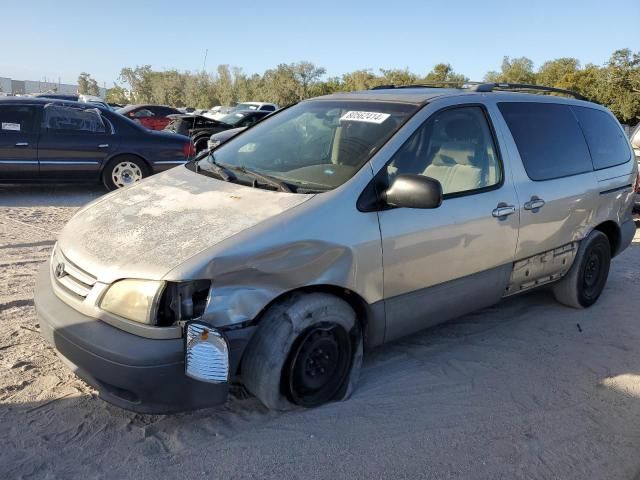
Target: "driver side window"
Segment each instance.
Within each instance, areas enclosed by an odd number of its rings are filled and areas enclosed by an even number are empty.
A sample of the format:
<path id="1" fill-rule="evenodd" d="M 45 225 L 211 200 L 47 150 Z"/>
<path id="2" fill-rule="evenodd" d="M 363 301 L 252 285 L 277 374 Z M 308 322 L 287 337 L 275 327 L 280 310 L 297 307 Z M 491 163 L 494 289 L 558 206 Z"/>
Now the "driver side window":
<path id="1" fill-rule="evenodd" d="M 483 109 L 477 106 L 470 106 L 447 109 L 436 113 L 427 119 L 424 123 L 395 154 L 391 161 L 387 166 L 389 185 L 398 174 L 416 174 L 434 178 L 441 183 L 444 195 L 460 195 L 497 187 L 502 181 L 502 170 L 492 133 Z"/>

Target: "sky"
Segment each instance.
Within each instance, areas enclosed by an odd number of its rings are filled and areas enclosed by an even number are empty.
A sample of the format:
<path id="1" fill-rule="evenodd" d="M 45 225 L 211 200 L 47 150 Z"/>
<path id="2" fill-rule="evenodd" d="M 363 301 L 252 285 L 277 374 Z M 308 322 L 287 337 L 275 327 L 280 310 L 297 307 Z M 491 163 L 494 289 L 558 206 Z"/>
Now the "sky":
<path id="1" fill-rule="evenodd" d="M 497 0 L 444 2 L 422 1 L 329 0 L 309 1 L 272 0 L 182 1 L 178 0 L 129 1 L 22 0 L 2 9 L 0 76 L 21 80 L 49 80 L 75 83 L 80 72 L 88 72 L 103 86 L 112 87 L 123 67 L 149 64 L 155 69 L 202 70 L 207 49 L 205 69 L 212 72 L 219 63 L 240 67 L 247 73 L 259 73 L 278 64 L 307 60 L 325 68 L 329 77 L 360 69 L 405 68 L 424 75 L 438 62 L 450 63 L 456 71 L 478 81 L 490 70 L 499 70 L 503 56 L 532 58 L 537 69 L 546 60 L 569 56 L 578 58 L 582 63 L 603 64 L 614 50 L 625 47 L 640 52 L 640 37 L 638 0 L 581 1 L 541 0 L 526 2 Z"/>

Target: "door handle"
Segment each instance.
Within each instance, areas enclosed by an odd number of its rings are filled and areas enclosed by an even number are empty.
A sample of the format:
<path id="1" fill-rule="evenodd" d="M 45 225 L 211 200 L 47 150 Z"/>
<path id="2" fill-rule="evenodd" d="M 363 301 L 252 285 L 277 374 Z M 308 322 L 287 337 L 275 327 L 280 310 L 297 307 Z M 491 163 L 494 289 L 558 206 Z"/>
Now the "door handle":
<path id="1" fill-rule="evenodd" d="M 108 148 L 109 146 L 109 144 L 100 144 L 99 143 L 98 148 Z"/>
<path id="2" fill-rule="evenodd" d="M 14 145 L 17 147 L 28 147 L 29 145 L 29 143 L 27 142 L 19 142 Z"/>
<path id="3" fill-rule="evenodd" d="M 525 210 L 530 210 L 535 212 L 539 209 L 543 207 L 545 205 L 545 201 L 537 197 L 532 197 L 530 201 L 524 203 L 524 206 L 523 206 Z"/>
<path id="4" fill-rule="evenodd" d="M 516 207 L 512 205 L 508 205 L 504 203 L 500 203 L 492 212 L 492 216 L 501 219 L 505 218 L 510 215 L 516 213 Z"/>

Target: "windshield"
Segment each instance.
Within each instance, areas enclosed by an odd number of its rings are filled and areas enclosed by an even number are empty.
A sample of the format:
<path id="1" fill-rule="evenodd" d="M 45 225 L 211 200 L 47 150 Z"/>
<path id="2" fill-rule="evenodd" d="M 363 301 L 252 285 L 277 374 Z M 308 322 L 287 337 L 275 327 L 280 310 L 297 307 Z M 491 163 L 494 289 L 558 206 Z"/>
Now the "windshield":
<path id="1" fill-rule="evenodd" d="M 232 113 L 221 118 L 219 121 L 225 123 L 229 125 L 235 125 L 240 122 L 244 117 L 245 119 L 245 114 L 239 113 Z"/>
<path id="2" fill-rule="evenodd" d="M 420 106 L 415 105 L 384 102 L 334 101 L 316 101 L 303 102 L 266 119 L 238 137 L 232 139 L 214 151 L 215 162 L 222 166 L 261 173 L 286 183 L 295 191 L 302 189 L 322 191 L 333 189 L 351 178 L 371 156 Z M 213 173 L 216 169 L 210 155 L 198 160 L 198 169 Z"/>

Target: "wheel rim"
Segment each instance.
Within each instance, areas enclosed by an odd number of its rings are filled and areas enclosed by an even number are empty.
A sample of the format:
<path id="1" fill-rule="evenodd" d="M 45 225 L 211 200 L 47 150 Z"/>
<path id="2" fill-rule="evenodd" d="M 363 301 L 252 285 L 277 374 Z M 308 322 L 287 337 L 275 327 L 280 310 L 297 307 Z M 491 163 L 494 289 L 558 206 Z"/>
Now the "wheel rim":
<path id="1" fill-rule="evenodd" d="M 114 184 L 119 188 L 121 188 L 139 181 L 143 178 L 142 172 L 139 166 L 133 162 L 125 161 L 117 164 L 113 168 L 111 176 Z"/>
<path id="2" fill-rule="evenodd" d="M 600 293 L 604 271 L 603 266 L 605 261 L 602 249 L 598 248 L 593 248 L 588 254 L 585 261 L 583 275 L 583 287 L 584 295 L 588 298 L 592 298 Z"/>
<path id="3" fill-rule="evenodd" d="M 298 405 L 310 407 L 325 403 L 333 399 L 342 386 L 349 372 L 352 357 L 350 337 L 346 330 L 337 324 L 323 323 L 314 326 L 308 329 L 300 336 L 290 356 L 289 362 L 287 392 L 291 400 Z"/>

